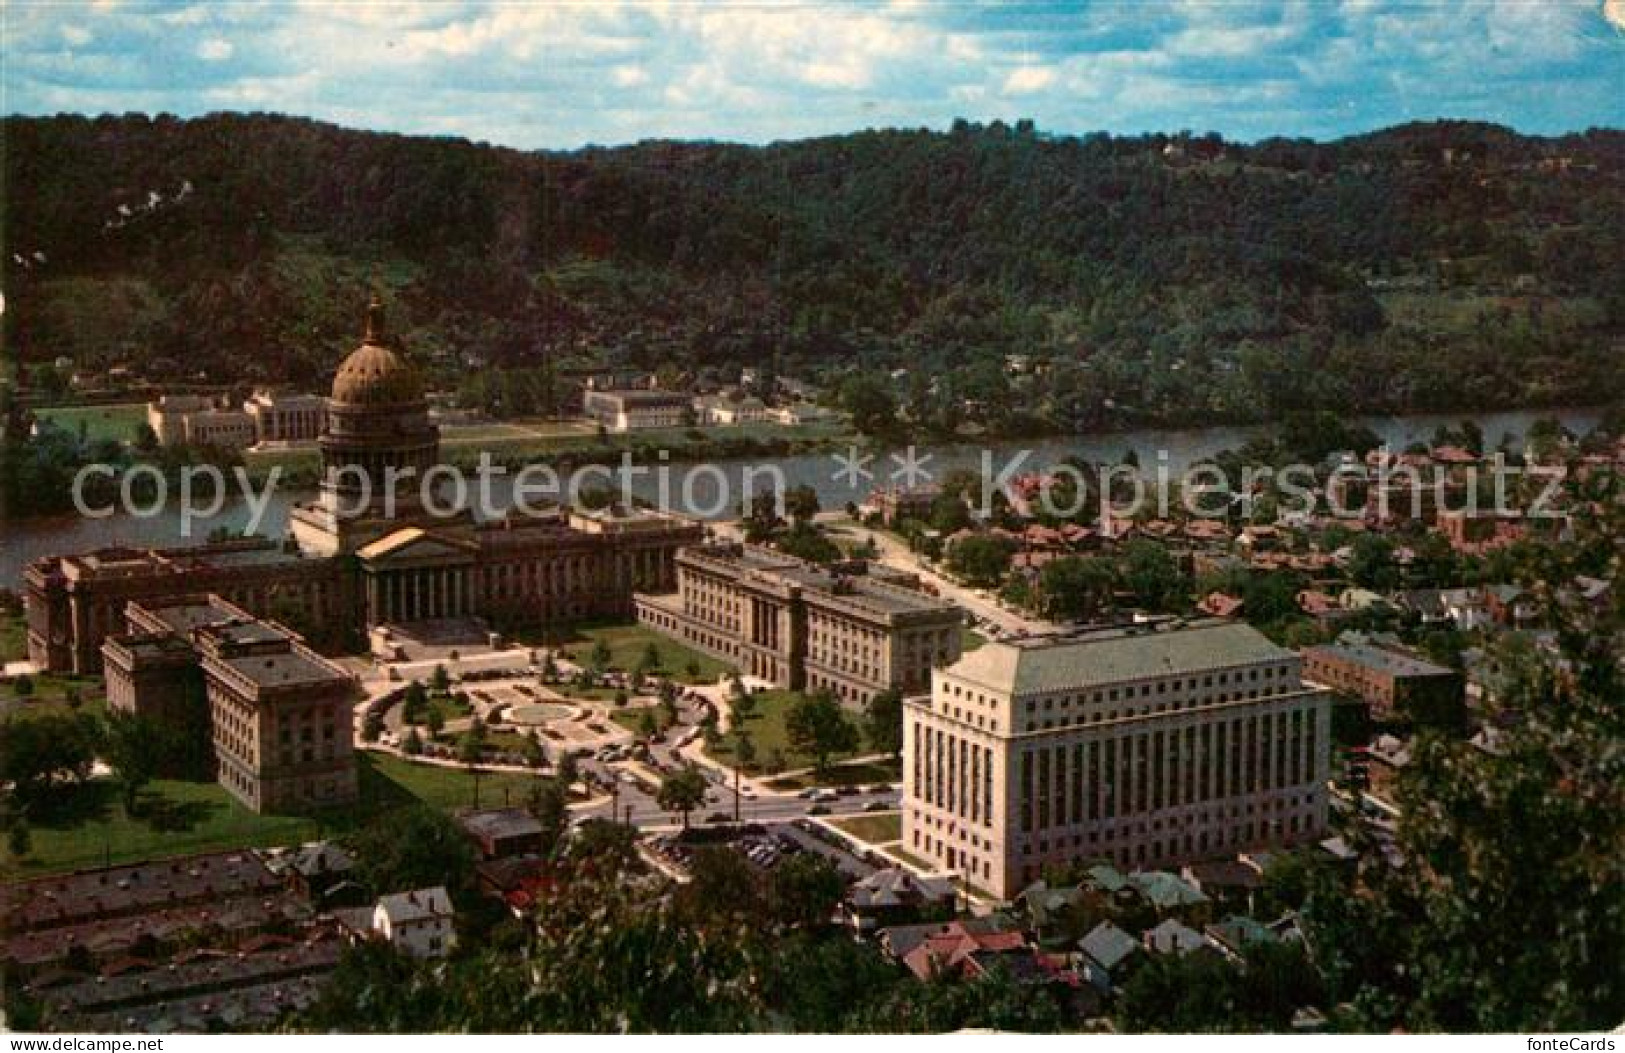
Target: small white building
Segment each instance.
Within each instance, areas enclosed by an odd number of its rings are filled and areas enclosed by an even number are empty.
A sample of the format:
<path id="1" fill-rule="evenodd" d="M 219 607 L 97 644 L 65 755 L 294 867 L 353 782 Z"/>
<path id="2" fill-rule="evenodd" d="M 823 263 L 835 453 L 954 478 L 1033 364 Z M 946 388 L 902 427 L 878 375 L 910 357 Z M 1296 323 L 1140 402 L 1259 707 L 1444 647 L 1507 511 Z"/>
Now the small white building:
<path id="1" fill-rule="evenodd" d="M 371 927 L 375 934 L 391 943 L 397 950 L 417 958 L 445 958 L 455 946 L 454 913 L 448 892 L 442 885 L 430 888 L 391 894 L 379 899 L 373 910 Z"/>

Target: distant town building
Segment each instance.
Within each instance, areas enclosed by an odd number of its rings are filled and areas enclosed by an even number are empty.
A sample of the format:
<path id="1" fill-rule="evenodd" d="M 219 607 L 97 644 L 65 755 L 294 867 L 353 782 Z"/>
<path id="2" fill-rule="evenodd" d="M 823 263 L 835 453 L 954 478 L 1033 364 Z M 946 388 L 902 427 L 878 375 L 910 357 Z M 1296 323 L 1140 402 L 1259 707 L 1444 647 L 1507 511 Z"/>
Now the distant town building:
<path id="1" fill-rule="evenodd" d="M 684 549 L 677 557 L 677 593 L 665 595 L 638 594 L 635 601 L 639 620 L 737 666 L 743 673 L 795 690 L 827 690 L 843 702 L 856 705 L 891 687 L 906 692 L 925 690 L 934 666 L 949 664 L 960 655 L 961 612 L 954 604 L 865 575 L 837 573 L 766 549 L 734 544 L 711 544 Z"/>
<path id="2" fill-rule="evenodd" d="M 905 701 L 903 831 L 905 849 L 995 895 L 1007 898 L 1037 878 L 1044 866 L 1102 857 L 1126 866 L 1167 865 L 1234 853 L 1248 847 L 1313 842 L 1324 836 L 1330 737 L 1330 694 L 1300 680 L 1300 659 L 1241 622 L 1166 619 L 1136 625 L 1091 629 L 1069 635 L 989 642 L 933 676 L 931 695 Z"/>
<path id="3" fill-rule="evenodd" d="M 196 396 L 164 396 L 147 406 L 147 419 L 160 444 L 166 446 L 180 445 L 209 446 L 231 449 L 247 447 L 258 441 L 255 420 L 250 414 L 242 410 L 216 406 L 212 399 Z"/>
<path id="4" fill-rule="evenodd" d="M 318 439 L 326 425 L 327 413 L 326 400 L 316 395 L 279 393 L 271 391 L 258 391 L 244 404 L 243 409 L 254 422 L 256 442 L 304 442 Z"/>

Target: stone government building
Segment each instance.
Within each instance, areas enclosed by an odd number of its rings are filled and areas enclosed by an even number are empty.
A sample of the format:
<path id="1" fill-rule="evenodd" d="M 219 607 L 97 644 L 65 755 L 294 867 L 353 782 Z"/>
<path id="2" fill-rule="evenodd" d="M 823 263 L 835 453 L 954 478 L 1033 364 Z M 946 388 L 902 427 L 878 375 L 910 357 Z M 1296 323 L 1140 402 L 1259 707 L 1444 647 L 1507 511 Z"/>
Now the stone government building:
<path id="1" fill-rule="evenodd" d="M 1088 629 L 1069 635 L 990 642 L 934 675 L 931 694 L 904 702 L 903 847 L 1000 898 L 1009 898 L 1040 876 L 1045 865 L 1104 858 L 1124 867 L 1166 866 L 1259 848 L 1312 842 L 1325 835 L 1331 734 L 1329 691 L 1301 680 L 1300 658 L 1243 623 L 1212 619 L 1170 619 L 1138 625 Z"/>
<path id="2" fill-rule="evenodd" d="M 847 705 L 862 705 L 877 693 L 894 688 L 906 694 L 927 690 L 935 667 L 953 662 L 961 653 L 962 612 L 956 605 L 886 580 L 880 573 L 844 573 L 822 568 L 770 550 L 733 543 L 714 543 L 684 549 L 677 558 L 677 593 L 664 595 L 638 594 L 635 599 L 638 620 L 736 666 L 743 673 L 792 690 L 827 691 Z"/>
<path id="3" fill-rule="evenodd" d="M 387 470 L 412 468 L 420 474 L 439 463 L 439 438 L 415 371 L 387 346 L 380 307 L 373 302 L 363 343 L 339 368 L 328 404 L 328 425 L 321 439 L 323 478 L 316 500 L 293 508 L 290 545 L 254 538 L 186 547 L 150 549 L 120 547 L 38 560 L 24 572 L 30 658 L 46 671 L 86 674 L 100 670 L 102 641 L 124 629 L 126 604 L 193 594 L 215 594 L 255 615 L 315 628 L 342 626 L 356 632 L 387 623 L 479 617 L 503 626 L 631 615 L 633 590 L 670 591 L 676 587 L 676 552 L 702 538 L 702 527 L 677 517 L 641 510 L 568 511 L 561 509 L 476 523 L 466 513 L 440 519 L 423 507 L 413 478 L 389 508 L 380 481 Z M 374 483 L 362 493 L 361 476 Z"/>

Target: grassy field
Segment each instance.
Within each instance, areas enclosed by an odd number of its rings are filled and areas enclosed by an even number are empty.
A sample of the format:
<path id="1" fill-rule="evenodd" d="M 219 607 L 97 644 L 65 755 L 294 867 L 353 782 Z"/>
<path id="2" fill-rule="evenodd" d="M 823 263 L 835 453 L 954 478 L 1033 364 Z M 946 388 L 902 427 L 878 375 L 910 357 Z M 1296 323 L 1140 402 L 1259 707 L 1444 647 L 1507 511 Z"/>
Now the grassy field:
<path id="1" fill-rule="evenodd" d="M 900 779 L 900 765 L 895 761 L 867 762 L 833 763 L 821 778 L 808 771 L 798 775 L 775 778 L 767 782 L 772 789 L 792 791 L 818 787 L 864 786 L 881 783 L 894 784 Z"/>
<path id="2" fill-rule="evenodd" d="M 826 819 L 828 824 L 857 839 L 872 845 L 886 844 L 902 840 L 901 813 L 864 814 Z"/>
<path id="3" fill-rule="evenodd" d="M 654 643 L 661 661 L 656 671 L 673 677 L 685 683 L 713 683 L 728 670 L 727 665 L 644 625 L 633 623 L 596 624 L 582 625 L 569 630 L 569 636 L 556 642 L 578 661 L 584 662 L 588 660 L 596 643 L 602 639 L 609 647 L 611 668 L 629 672 L 638 664 L 649 644 Z M 698 677 L 690 677 L 687 670 L 690 661 L 698 665 Z"/>
<path id="4" fill-rule="evenodd" d="M 27 658 L 27 629 L 25 619 L 20 615 L 0 615 L 0 663 L 23 660 Z"/>
<path id="5" fill-rule="evenodd" d="M 795 749 L 790 744 L 786 724 L 789 711 L 801 697 L 800 693 L 784 690 L 769 690 L 754 695 L 755 707 L 749 719 L 744 722 L 744 729 L 748 731 L 755 748 L 756 761 L 750 770 L 758 770 L 776 750 L 782 755 L 786 770 L 812 766 L 814 758 Z M 733 764 L 739 728 L 735 728 L 709 749 L 709 754 L 719 761 Z M 831 761 L 838 761 L 853 754 L 838 754 L 831 757 Z"/>
<path id="6" fill-rule="evenodd" d="M 146 407 L 143 403 L 87 406 L 74 406 L 43 408 L 36 410 L 36 416 L 43 422 L 47 421 L 75 435 L 82 423 L 90 440 L 110 439 L 126 443 L 135 440 L 137 427 L 146 421 Z"/>
<path id="7" fill-rule="evenodd" d="M 309 818 L 259 816 L 244 807 L 217 784 L 163 781 L 152 784 L 143 795 L 144 812 L 135 821 L 126 816 L 111 786 L 100 782 L 73 794 L 74 803 L 63 815 L 41 818 L 31 824 L 31 854 L 22 861 L 8 858 L 7 873 L 20 876 L 102 866 L 144 859 L 226 849 L 295 843 L 316 836 L 317 823 Z"/>
<path id="8" fill-rule="evenodd" d="M 62 798 L 53 814 L 35 818 L 30 827 L 31 853 L 20 862 L 5 854 L 7 876 L 24 876 L 160 857 L 230 849 L 284 845 L 373 824 L 399 808 L 421 803 L 449 812 L 474 805 L 475 778 L 465 770 L 413 764 L 395 757 L 364 752 L 356 754 L 361 798 L 356 806 L 311 817 L 256 815 L 215 783 L 156 781 L 144 793 L 137 819 L 126 816 L 110 784 L 100 781 Z M 485 807 L 524 802 L 536 777 L 496 772 L 479 777 L 479 804 Z"/>
<path id="9" fill-rule="evenodd" d="M 83 678 L 53 674 L 41 674 L 30 678 L 34 690 L 26 696 L 17 694 L 14 683 L 0 684 L 0 712 L 7 714 L 16 713 L 26 716 L 69 707 L 68 694 L 77 691 L 79 698 L 79 707 L 83 712 L 100 713 L 105 707 L 105 688 L 100 678 L 88 677 Z"/>
<path id="10" fill-rule="evenodd" d="M 644 714 L 649 713 L 653 715 L 657 725 L 662 731 L 671 726 L 663 717 L 661 708 L 657 706 L 630 707 L 613 710 L 609 715 L 614 723 L 630 732 L 635 736 L 641 736 L 643 732 L 642 723 Z"/>
<path id="11" fill-rule="evenodd" d="M 988 641 L 984 635 L 968 627 L 961 627 L 961 651 L 967 653 L 978 649 Z"/>

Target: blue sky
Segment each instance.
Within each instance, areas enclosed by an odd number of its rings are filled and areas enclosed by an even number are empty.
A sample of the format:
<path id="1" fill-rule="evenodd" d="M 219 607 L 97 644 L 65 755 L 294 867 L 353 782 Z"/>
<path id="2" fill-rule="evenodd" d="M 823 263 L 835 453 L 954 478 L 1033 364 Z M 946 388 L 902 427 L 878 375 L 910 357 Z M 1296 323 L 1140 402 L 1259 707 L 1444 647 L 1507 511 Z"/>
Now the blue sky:
<path id="1" fill-rule="evenodd" d="M 1 0 L 0 108 L 6 113 L 275 111 L 310 116 L 350 126 L 460 136 L 527 149 L 666 137 L 764 141 L 882 126 L 945 126 L 958 115 L 980 120 L 1031 117 L 1053 132 L 1215 130 L 1237 140 L 1296 134 L 1324 139 L 1413 119 L 1456 117 L 1495 121 L 1538 134 L 1625 124 L 1625 0 L 1487 0 L 1461 3 L 1316 0 L 1263 4 L 1234 0 L 1060 4 L 929 2 L 787 4 L 367 2 L 299 0 L 181 4 Z"/>

